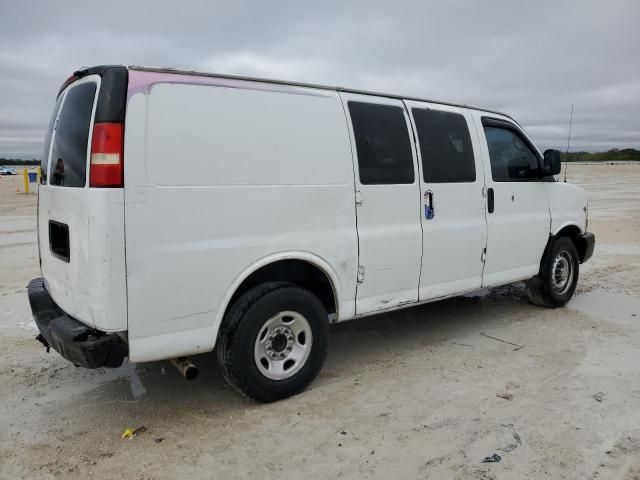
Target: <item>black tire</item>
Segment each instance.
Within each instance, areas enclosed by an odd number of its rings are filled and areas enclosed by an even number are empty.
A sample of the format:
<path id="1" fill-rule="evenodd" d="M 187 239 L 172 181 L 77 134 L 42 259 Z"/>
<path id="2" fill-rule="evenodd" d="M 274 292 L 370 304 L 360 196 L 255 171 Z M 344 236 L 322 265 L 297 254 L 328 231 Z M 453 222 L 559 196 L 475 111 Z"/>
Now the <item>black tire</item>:
<path id="1" fill-rule="evenodd" d="M 569 237 L 558 237 L 553 242 L 541 266 L 539 274 L 531 279 L 527 283 L 527 291 L 530 301 L 534 304 L 551 308 L 556 308 L 564 306 L 574 295 L 578 280 L 579 274 L 579 257 L 574 243 Z M 570 279 L 563 288 L 558 288 L 554 281 L 554 267 L 556 260 L 561 254 L 570 264 L 572 274 Z"/>
<path id="2" fill-rule="evenodd" d="M 253 288 L 242 295 L 232 306 L 226 315 L 219 333 L 216 347 L 219 365 L 228 383 L 243 395 L 260 402 L 271 402 L 286 398 L 301 392 L 313 381 L 323 366 L 327 354 L 329 329 L 327 312 L 320 300 L 312 293 L 296 285 L 282 282 L 269 282 Z M 304 316 L 311 329 L 312 339 L 310 352 L 300 369 L 289 378 L 278 380 L 268 378 L 260 372 L 254 357 L 254 348 L 257 337 L 261 332 L 266 321 L 282 311 L 292 311 Z"/>

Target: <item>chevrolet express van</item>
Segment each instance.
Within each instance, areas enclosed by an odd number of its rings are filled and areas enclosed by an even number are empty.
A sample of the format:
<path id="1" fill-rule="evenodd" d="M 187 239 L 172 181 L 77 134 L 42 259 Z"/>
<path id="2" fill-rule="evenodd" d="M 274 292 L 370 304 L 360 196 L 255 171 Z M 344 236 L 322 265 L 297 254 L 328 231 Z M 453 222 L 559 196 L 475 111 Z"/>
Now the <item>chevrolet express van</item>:
<path id="1" fill-rule="evenodd" d="M 76 71 L 60 89 L 48 131 L 38 201 L 38 235 L 42 278 L 32 280 L 27 291 L 42 342 L 79 367 L 119 367 L 126 356 L 131 363 L 180 358 L 215 350 L 226 380 L 247 397 L 271 402 L 300 392 L 316 377 L 327 355 L 329 324 L 420 304 L 488 287 L 526 280 L 531 301 L 547 307 L 561 307 L 574 295 L 580 264 L 591 257 L 596 239 L 587 230 L 587 196 L 580 187 L 555 181 L 560 165 L 559 151 L 540 152 L 517 122 L 504 113 L 429 100 L 308 84 L 140 67 L 102 66 Z"/>

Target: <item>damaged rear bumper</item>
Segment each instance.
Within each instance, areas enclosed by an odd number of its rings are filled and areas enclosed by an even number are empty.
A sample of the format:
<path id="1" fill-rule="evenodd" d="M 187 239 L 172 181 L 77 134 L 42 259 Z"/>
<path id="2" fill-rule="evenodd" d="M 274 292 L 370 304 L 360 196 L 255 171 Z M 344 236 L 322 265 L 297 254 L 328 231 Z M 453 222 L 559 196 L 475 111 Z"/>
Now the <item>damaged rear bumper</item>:
<path id="1" fill-rule="evenodd" d="M 47 291 L 42 278 L 38 278 L 31 281 L 28 286 L 28 295 L 34 319 L 40 333 L 37 338 L 47 347 L 52 347 L 63 357 L 78 366 L 88 368 L 111 367 L 119 367 L 128 353 L 127 343 L 119 335 L 106 333 L 89 327 L 69 316 L 55 303 Z"/>

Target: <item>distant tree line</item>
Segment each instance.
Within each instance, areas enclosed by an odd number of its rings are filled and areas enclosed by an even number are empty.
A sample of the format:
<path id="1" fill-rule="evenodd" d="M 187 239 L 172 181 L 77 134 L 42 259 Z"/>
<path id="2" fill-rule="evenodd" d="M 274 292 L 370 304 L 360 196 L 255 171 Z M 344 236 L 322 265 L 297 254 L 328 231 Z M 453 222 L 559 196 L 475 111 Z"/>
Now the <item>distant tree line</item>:
<path id="1" fill-rule="evenodd" d="M 41 161 L 34 159 L 29 160 L 21 159 L 9 159 L 1 157 L 0 158 L 0 164 L 1 166 L 24 165 L 39 165 Z"/>
<path id="2" fill-rule="evenodd" d="M 574 152 L 569 152 L 568 157 L 566 152 L 561 152 L 561 160 L 570 162 L 579 161 L 640 161 L 640 150 L 629 148 L 623 149 L 613 149 L 603 152 L 598 152 L 592 153 L 584 151 Z M 40 161 L 36 159 L 27 160 L 23 159 L 11 159 L 0 157 L 0 165 L 39 165 Z"/>
<path id="3" fill-rule="evenodd" d="M 566 152 L 561 152 L 561 160 L 570 162 L 577 161 L 640 161 L 640 151 L 632 148 L 628 148 L 624 149 L 613 149 L 603 152 L 597 152 L 593 153 L 581 151 L 582 152 L 569 152 L 568 157 Z"/>

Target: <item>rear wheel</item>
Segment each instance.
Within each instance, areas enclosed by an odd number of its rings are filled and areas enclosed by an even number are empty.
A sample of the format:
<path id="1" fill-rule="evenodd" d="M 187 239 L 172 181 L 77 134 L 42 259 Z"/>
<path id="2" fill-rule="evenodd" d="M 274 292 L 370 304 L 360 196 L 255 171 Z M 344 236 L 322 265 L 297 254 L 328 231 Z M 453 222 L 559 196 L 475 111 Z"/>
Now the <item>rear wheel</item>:
<path id="1" fill-rule="evenodd" d="M 535 304 L 554 308 L 564 306 L 573 296 L 576 288 L 579 274 L 579 257 L 573 241 L 567 237 L 559 237 L 553 241 L 546 258 L 541 266 L 539 274 L 527 282 L 527 290 L 530 300 Z"/>
<path id="2" fill-rule="evenodd" d="M 250 289 L 236 301 L 227 314 L 218 337 L 217 351 L 219 364 L 229 384 L 246 396 L 261 402 L 271 402 L 302 392 L 318 374 L 325 360 L 328 347 L 328 319 L 326 310 L 318 298 L 310 292 L 295 285 L 281 282 L 270 282 Z"/>

